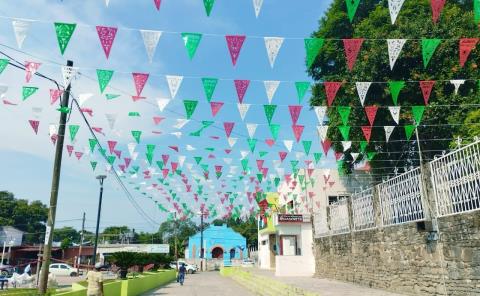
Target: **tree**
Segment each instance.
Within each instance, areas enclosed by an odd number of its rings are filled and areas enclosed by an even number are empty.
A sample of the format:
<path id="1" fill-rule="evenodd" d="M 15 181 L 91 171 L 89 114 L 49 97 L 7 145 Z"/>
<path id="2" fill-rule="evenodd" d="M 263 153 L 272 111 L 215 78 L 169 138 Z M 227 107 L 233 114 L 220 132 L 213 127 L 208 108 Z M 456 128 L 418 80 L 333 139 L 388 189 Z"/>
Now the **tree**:
<path id="1" fill-rule="evenodd" d="M 116 243 L 121 242 L 121 236 L 125 234 L 128 234 L 132 232 L 128 226 L 109 226 L 111 227 L 106 227 L 103 231 L 101 235 L 102 236 L 111 243 Z"/>
<path id="2" fill-rule="evenodd" d="M 189 219 L 184 220 L 169 220 L 162 223 L 159 228 L 159 235 L 162 239 L 164 243 L 168 243 L 170 246 L 170 253 L 173 257 L 175 255 L 174 251 L 175 247 L 175 240 L 177 243 L 177 248 L 179 257 L 183 257 L 185 252 L 185 247 L 188 242 L 189 237 L 193 235 L 199 231 L 199 227 L 195 223 Z"/>
<path id="3" fill-rule="evenodd" d="M 24 243 L 29 244 L 38 243 L 44 239 L 45 226 L 44 223 L 47 219 L 48 213 L 47 207 L 39 201 L 34 201 L 30 202 L 24 199 L 15 199 L 14 194 L 6 191 L 0 191 L 0 225 L 7 226 L 12 226 L 25 232 L 24 239 Z"/>
<path id="4" fill-rule="evenodd" d="M 312 89 L 311 106 L 325 105 L 326 97 L 322 81 L 333 81 L 344 82 L 332 106 L 349 106 L 353 109 L 347 124 L 351 127 L 349 140 L 353 142 L 352 152 L 361 152 L 360 142 L 365 140 L 361 127 L 369 125 L 365 112 L 359 101 L 354 82 L 363 81 L 371 81 L 375 82 L 437 80 L 418 130 L 424 160 L 429 160 L 450 146 L 457 133 L 469 135 L 473 125 L 463 125 L 466 113 L 471 121 L 478 123 L 480 118 L 477 112 L 465 104 L 475 104 L 479 93 L 476 80 L 479 76 L 480 72 L 476 63 L 480 56 L 479 51 L 473 51 L 464 67 L 459 66 L 459 52 L 458 37 L 478 37 L 478 28 L 473 21 L 472 0 L 452 0 L 445 6 L 438 24 L 432 24 L 430 0 L 406 1 L 395 24 L 391 26 L 387 0 L 382 0 L 361 2 L 352 24 L 347 19 L 345 0 L 334 0 L 326 15 L 320 21 L 318 30 L 311 37 L 326 38 L 324 45 L 308 73 L 317 82 Z M 399 126 L 395 128 L 389 142 L 385 143 L 385 134 L 383 126 L 396 126 L 387 107 L 394 105 L 387 83 L 374 83 L 370 88 L 364 106 L 375 105 L 381 106 L 377 113 L 370 142 L 366 148 L 366 152 L 376 152 L 370 164 L 373 174 L 378 180 L 394 171 L 395 167 L 401 168 L 420 165 L 416 141 L 407 141 L 403 126 L 413 124 L 411 106 L 424 105 L 423 97 L 418 83 L 407 82 L 402 90 L 398 101 L 402 108 Z M 328 109 L 329 126 L 328 137 L 333 143 L 333 149 L 337 152 L 343 152 L 342 142 L 344 138 L 338 128 L 342 123 L 337 107 Z M 352 72 L 346 66 L 342 38 L 366 38 Z M 392 71 L 390 71 L 386 39 L 408 39 Z M 421 38 L 439 38 L 443 40 L 425 69 L 422 60 Z M 365 152 L 354 162 L 351 154 L 345 153 L 345 162 L 340 162 L 342 172 L 352 173 L 353 165 L 365 160 Z M 454 93 L 454 87 L 448 82 L 452 79 L 468 79 L 460 89 L 458 95 Z"/>
<path id="5" fill-rule="evenodd" d="M 65 227 L 55 229 L 53 235 L 53 240 L 59 242 L 61 242 L 66 239 L 69 239 L 71 243 L 80 243 L 81 233 L 72 227 L 68 226 L 63 226 Z"/>

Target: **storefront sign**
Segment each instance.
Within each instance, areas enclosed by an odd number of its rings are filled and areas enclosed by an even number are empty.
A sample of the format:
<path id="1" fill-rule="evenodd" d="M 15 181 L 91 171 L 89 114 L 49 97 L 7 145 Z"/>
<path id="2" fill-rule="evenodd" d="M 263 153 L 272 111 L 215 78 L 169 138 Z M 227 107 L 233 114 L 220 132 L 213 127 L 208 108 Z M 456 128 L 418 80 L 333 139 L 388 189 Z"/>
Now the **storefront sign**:
<path id="1" fill-rule="evenodd" d="M 308 222 L 310 221 L 309 216 L 300 215 L 294 214 L 279 214 L 278 217 L 278 222 L 284 222 L 297 223 Z"/>

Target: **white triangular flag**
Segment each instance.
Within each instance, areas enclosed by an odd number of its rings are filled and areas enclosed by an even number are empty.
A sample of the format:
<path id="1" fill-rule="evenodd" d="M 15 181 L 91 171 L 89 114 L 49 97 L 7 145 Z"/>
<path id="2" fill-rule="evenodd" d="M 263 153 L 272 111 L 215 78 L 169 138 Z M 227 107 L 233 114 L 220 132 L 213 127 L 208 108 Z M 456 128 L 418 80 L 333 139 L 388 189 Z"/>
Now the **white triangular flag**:
<path id="1" fill-rule="evenodd" d="M 267 96 L 269 102 L 270 104 L 276 92 L 280 83 L 280 81 L 264 81 L 264 84 Z"/>
<path id="2" fill-rule="evenodd" d="M 58 131 L 57 125 L 55 124 L 50 124 L 49 127 L 49 136 L 51 137 L 55 135 L 57 135 Z"/>
<path id="3" fill-rule="evenodd" d="M 291 152 L 293 145 L 293 141 L 291 140 L 284 140 L 283 142 L 288 151 Z"/>
<path id="4" fill-rule="evenodd" d="M 177 129 L 181 129 L 191 120 L 185 119 L 176 119 L 176 121 L 177 123 L 173 126 Z"/>
<path id="5" fill-rule="evenodd" d="M 186 156 L 180 155 L 178 157 L 178 162 L 180 167 L 183 167 L 184 163 L 186 159 Z"/>
<path id="6" fill-rule="evenodd" d="M 128 151 L 130 156 L 133 156 L 134 151 L 135 153 L 135 149 L 137 145 L 137 144 L 133 142 L 127 144 Z"/>
<path id="7" fill-rule="evenodd" d="M 170 100 L 171 99 L 157 99 L 157 102 L 160 112 L 163 112 L 166 106 L 169 104 Z"/>
<path id="8" fill-rule="evenodd" d="M 320 125 L 323 125 L 323 122 L 326 114 L 327 108 L 326 106 L 317 106 L 313 108 L 315 109 L 314 110 Z"/>
<path id="9" fill-rule="evenodd" d="M 189 144 L 186 145 L 186 150 L 189 151 L 194 151 L 197 149 L 195 148 Z"/>
<path id="10" fill-rule="evenodd" d="M 116 121 L 117 115 L 118 114 L 107 114 L 109 113 L 105 114 L 107 120 L 109 125 L 110 129 L 113 129 Z"/>
<path id="11" fill-rule="evenodd" d="M 78 101 L 79 106 L 82 106 L 86 101 L 92 97 L 93 97 L 93 94 L 91 93 L 83 93 L 81 94 L 80 94 L 77 101 Z"/>
<path id="12" fill-rule="evenodd" d="M 342 141 L 343 150 L 344 152 L 348 151 L 351 147 L 352 143 L 352 141 Z"/>
<path id="13" fill-rule="evenodd" d="M 230 136 L 227 140 L 230 147 L 231 148 L 234 146 L 238 139 L 239 138 L 230 138 Z"/>
<path id="14" fill-rule="evenodd" d="M 391 19 L 391 23 L 394 24 L 401 9 L 405 0 L 388 0 L 388 3 L 389 11 Z"/>
<path id="15" fill-rule="evenodd" d="M 354 162 L 355 162 L 360 154 L 361 153 L 350 153 L 352 157 L 353 161 Z"/>
<path id="16" fill-rule="evenodd" d="M 399 122 L 400 108 L 400 106 L 390 106 L 388 107 L 392 117 L 398 126 Z"/>
<path id="17" fill-rule="evenodd" d="M 322 172 L 323 172 L 323 176 L 327 177 L 327 179 L 330 175 L 330 169 L 323 169 Z"/>
<path id="18" fill-rule="evenodd" d="M 326 140 L 329 126 L 317 126 L 317 130 L 320 138 L 322 142 Z"/>
<path id="19" fill-rule="evenodd" d="M 266 48 L 269 61 L 272 68 L 274 67 L 275 61 L 282 45 L 284 40 L 284 38 L 280 37 L 264 37 L 265 46 Z"/>
<path id="20" fill-rule="evenodd" d="M 248 112 L 251 105 L 252 104 L 245 104 L 237 103 L 237 105 L 242 121 L 244 120 L 247 112 Z"/>
<path id="21" fill-rule="evenodd" d="M 173 132 L 169 134 L 176 136 L 178 139 L 181 138 L 182 134 L 181 132 Z"/>
<path id="22" fill-rule="evenodd" d="M 276 168 L 277 173 L 279 176 L 283 176 L 285 173 L 285 169 L 280 167 Z"/>
<path id="23" fill-rule="evenodd" d="M 71 80 L 75 77 L 78 70 L 78 67 L 62 66 L 62 74 L 64 82 L 64 88 L 65 88 L 70 84 Z"/>
<path id="24" fill-rule="evenodd" d="M 0 85 L 0 98 L 3 98 L 8 90 L 9 87 L 6 85 L 2 85 L 4 84 Z"/>
<path id="25" fill-rule="evenodd" d="M 22 47 L 28 32 L 30 26 L 30 22 L 29 21 L 21 20 L 13 20 L 12 23 L 14 32 L 18 47 L 21 49 Z"/>
<path id="26" fill-rule="evenodd" d="M 232 158 L 223 158 L 224 162 L 229 165 L 232 163 Z"/>
<path id="27" fill-rule="evenodd" d="M 255 13 L 256 18 L 258 18 L 260 12 L 263 4 L 263 0 L 253 0 L 253 5 Z"/>
<path id="28" fill-rule="evenodd" d="M 176 76 L 166 75 L 166 77 L 172 99 L 175 98 L 176 95 L 178 91 L 183 80 L 183 76 Z"/>
<path id="29" fill-rule="evenodd" d="M 465 83 L 465 80 L 450 80 L 450 83 L 454 85 L 455 88 L 454 93 L 455 91 L 455 95 L 457 95 L 460 87 L 462 85 Z"/>
<path id="30" fill-rule="evenodd" d="M 105 4 L 107 8 L 109 5 L 110 0 L 105 0 Z"/>
<path id="31" fill-rule="evenodd" d="M 139 30 L 142 36 L 147 54 L 147 55 L 151 64 L 157 47 L 157 45 L 162 34 L 162 31 L 143 30 Z"/>
<path id="32" fill-rule="evenodd" d="M 241 156 L 241 159 L 244 159 L 247 155 L 248 157 L 249 151 L 245 150 L 241 150 L 240 152 Z"/>
<path id="33" fill-rule="evenodd" d="M 362 106 L 364 106 L 365 99 L 372 82 L 356 82 L 356 87 L 359 98 Z"/>
<path id="34" fill-rule="evenodd" d="M 249 137 L 249 138 L 253 138 L 253 137 L 258 126 L 258 124 L 247 123 L 246 126 Z"/>
<path id="35" fill-rule="evenodd" d="M 281 167 L 280 166 L 282 163 L 282 161 L 278 159 L 274 159 L 276 160 L 272 160 L 272 162 L 275 168 Z"/>
<path id="36" fill-rule="evenodd" d="M 132 160 L 135 161 L 138 157 L 139 153 L 137 152 L 133 152 L 131 156 Z"/>
<path id="37" fill-rule="evenodd" d="M 193 168 L 193 164 L 191 163 L 187 163 L 186 166 L 189 171 L 191 171 Z"/>
<path id="38" fill-rule="evenodd" d="M 387 39 L 388 52 L 390 65 L 391 70 L 393 70 L 395 64 L 407 40 L 405 39 Z"/>
<path id="39" fill-rule="evenodd" d="M 391 135 L 395 127 L 396 126 L 384 126 L 386 141 L 387 142 L 388 142 Z"/>

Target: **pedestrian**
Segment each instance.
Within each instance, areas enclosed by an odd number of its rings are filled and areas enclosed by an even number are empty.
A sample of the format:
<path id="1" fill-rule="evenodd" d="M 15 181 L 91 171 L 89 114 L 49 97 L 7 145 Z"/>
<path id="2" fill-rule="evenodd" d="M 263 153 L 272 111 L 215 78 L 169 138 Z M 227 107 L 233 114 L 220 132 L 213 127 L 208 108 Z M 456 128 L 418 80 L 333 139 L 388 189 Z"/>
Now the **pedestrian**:
<path id="1" fill-rule="evenodd" d="M 186 272 L 185 262 L 184 264 L 183 262 L 179 269 L 179 281 L 182 286 L 183 286 L 184 281 Z"/>
<path id="2" fill-rule="evenodd" d="M 103 288 L 103 276 L 100 270 L 102 266 L 100 262 L 95 264 L 95 269 L 87 273 L 87 277 L 86 278 L 88 283 L 87 296 L 102 296 L 104 295 Z"/>

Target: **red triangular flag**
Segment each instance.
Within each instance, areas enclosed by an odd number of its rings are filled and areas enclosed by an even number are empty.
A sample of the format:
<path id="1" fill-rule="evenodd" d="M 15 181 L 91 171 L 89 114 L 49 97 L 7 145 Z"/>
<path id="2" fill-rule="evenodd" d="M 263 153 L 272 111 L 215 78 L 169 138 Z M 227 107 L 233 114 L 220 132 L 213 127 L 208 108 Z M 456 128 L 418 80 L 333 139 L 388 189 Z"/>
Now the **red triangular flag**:
<path id="1" fill-rule="evenodd" d="M 299 142 L 301 137 L 304 130 L 304 126 L 302 125 L 292 125 L 292 128 L 296 141 Z"/>
<path id="2" fill-rule="evenodd" d="M 327 100 L 328 107 L 329 106 L 331 106 L 336 96 L 338 91 L 342 85 L 342 82 L 326 82 L 322 83 L 324 84 Z"/>
<path id="3" fill-rule="evenodd" d="M 164 165 L 167 165 L 169 159 L 169 155 L 164 154 L 161 156 L 163 161 Z"/>
<path id="4" fill-rule="evenodd" d="M 140 97 L 144 87 L 149 77 L 149 74 L 147 73 L 132 73 L 136 90 L 137 96 Z"/>
<path id="5" fill-rule="evenodd" d="M 420 81 L 420 85 L 422 92 L 423 97 L 424 99 L 425 105 L 427 105 L 429 101 L 433 87 L 434 86 L 436 82 L 434 81 Z"/>
<path id="6" fill-rule="evenodd" d="M 436 23 L 437 23 L 441 13 L 445 5 L 446 0 L 431 0 L 432 16 L 433 22 Z"/>
<path id="7" fill-rule="evenodd" d="M 335 152 L 335 157 L 336 161 L 340 160 L 343 156 L 343 153 L 341 152 Z"/>
<path id="8" fill-rule="evenodd" d="M 222 102 L 212 102 L 214 101 L 210 102 L 211 112 L 212 112 L 212 116 L 215 117 L 216 115 L 223 106 L 225 104 Z"/>
<path id="9" fill-rule="evenodd" d="M 234 82 L 238 98 L 239 102 L 242 103 L 243 103 L 244 96 L 248 88 L 250 81 L 251 80 L 234 80 Z"/>
<path id="10" fill-rule="evenodd" d="M 67 151 L 69 155 L 70 158 L 74 149 L 74 146 L 70 145 L 66 145 Z"/>
<path id="11" fill-rule="evenodd" d="M 224 150 L 226 154 L 230 154 L 232 150 L 230 149 L 226 149 Z"/>
<path id="12" fill-rule="evenodd" d="M 290 105 L 288 106 L 291 117 L 292 123 L 294 125 L 296 125 L 300 115 L 302 108 L 302 106 L 300 105 Z"/>
<path id="13" fill-rule="evenodd" d="M 154 3 L 157 10 L 159 10 L 160 9 L 161 1 L 162 0 L 154 0 Z"/>
<path id="14" fill-rule="evenodd" d="M 232 131 L 234 127 L 235 123 L 233 122 L 224 122 L 224 127 L 227 138 L 229 138 Z"/>
<path id="15" fill-rule="evenodd" d="M 162 169 L 162 171 L 163 179 L 164 179 L 168 176 L 169 170 L 170 169 Z"/>
<path id="16" fill-rule="evenodd" d="M 311 177 L 315 169 L 307 169 L 308 176 Z M 314 192 L 309 192 L 312 193 Z M 312 197 L 311 195 L 310 197 Z"/>
<path id="17" fill-rule="evenodd" d="M 363 43 L 364 39 L 343 39 L 344 47 L 345 49 L 345 53 L 347 61 L 347 65 L 349 70 L 352 71 L 357 59 L 358 55 L 359 52 Z"/>
<path id="18" fill-rule="evenodd" d="M 110 153 L 113 154 L 113 152 L 117 143 L 116 141 L 107 141 L 107 142 L 109 149 Z"/>
<path id="19" fill-rule="evenodd" d="M 176 162 L 171 162 L 171 164 L 172 172 L 176 172 L 176 171 L 178 167 L 178 163 Z"/>
<path id="20" fill-rule="evenodd" d="M 83 152 L 80 152 L 76 151 L 75 153 L 75 157 L 76 156 L 79 161 L 83 155 Z"/>
<path id="21" fill-rule="evenodd" d="M 154 116 L 153 119 L 155 125 L 157 125 L 166 118 L 162 117 Z"/>
<path id="22" fill-rule="evenodd" d="M 108 60 L 109 56 L 117 31 L 117 28 L 114 27 L 96 26 L 97 33 L 99 37 L 101 44 L 101 45 Z"/>
<path id="23" fill-rule="evenodd" d="M 50 93 L 51 105 L 53 105 L 60 97 L 63 93 L 63 90 L 55 89 L 50 89 Z"/>
<path id="24" fill-rule="evenodd" d="M 179 151 L 179 150 L 178 146 L 168 146 L 169 148 L 177 152 Z"/>
<path id="25" fill-rule="evenodd" d="M 265 160 L 256 160 L 257 167 L 259 171 L 261 171 L 263 167 L 264 161 Z"/>
<path id="26" fill-rule="evenodd" d="M 324 140 L 326 141 L 321 141 L 322 146 L 325 157 L 326 156 L 328 155 L 328 150 L 329 152 L 332 142 L 328 139 Z"/>
<path id="27" fill-rule="evenodd" d="M 283 161 L 286 157 L 288 153 L 284 151 L 282 151 L 278 152 L 281 162 L 282 161 L 283 163 Z"/>
<path id="28" fill-rule="evenodd" d="M 232 64 L 235 66 L 240 53 L 240 51 L 242 47 L 245 40 L 246 36 L 240 35 L 226 35 L 225 37 L 226 39 L 228 48 L 230 53 Z"/>
<path id="29" fill-rule="evenodd" d="M 131 163 L 131 158 L 126 158 L 128 157 L 124 158 L 124 162 L 126 167 L 128 168 L 130 163 Z"/>
<path id="30" fill-rule="evenodd" d="M 461 38 L 459 42 L 460 52 L 459 50 L 460 60 L 460 66 L 463 68 L 471 52 L 476 46 L 478 42 L 478 38 Z"/>
<path id="31" fill-rule="evenodd" d="M 272 139 L 266 139 L 265 142 L 269 147 L 272 147 L 275 143 L 276 142 Z"/>
<path id="32" fill-rule="evenodd" d="M 113 151 L 114 153 L 117 157 L 118 158 L 119 158 L 120 160 L 122 151 L 118 150 L 115 150 Z"/>
<path id="33" fill-rule="evenodd" d="M 365 137 L 368 143 L 370 140 L 372 131 L 372 127 L 370 126 L 362 126 L 362 130 Z"/>
<path id="34" fill-rule="evenodd" d="M 369 119 L 370 126 L 374 126 L 373 125 L 376 115 L 378 108 L 378 106 L 366 106 L 365 109 L 365 111 L 367 115 L 368 121 Z"/>
<path id="35" fill-rule="evenodd" d="M 36 135 L 37 133 L 38 135 L 39 121 L 37 120 L 29 120 L 30 125 L 34 131 Z"/>

